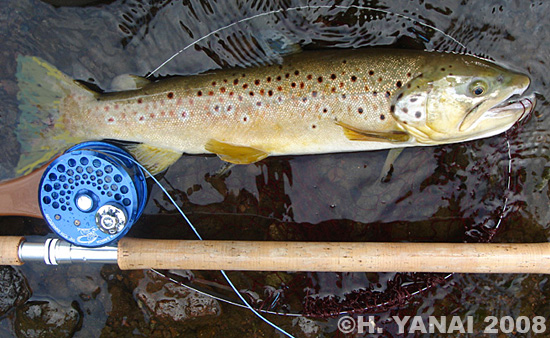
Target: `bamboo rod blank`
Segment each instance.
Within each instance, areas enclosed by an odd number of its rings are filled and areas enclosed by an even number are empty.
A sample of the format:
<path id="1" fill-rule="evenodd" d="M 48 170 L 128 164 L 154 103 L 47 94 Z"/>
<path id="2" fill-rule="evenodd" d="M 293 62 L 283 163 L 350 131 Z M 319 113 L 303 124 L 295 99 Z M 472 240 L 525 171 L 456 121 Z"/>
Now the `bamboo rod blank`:
<path id="1" fill-rule="evenodd" d="M 118 243 L 118 264 L 121 269 L 144 269 L 148 268 L 169 269 L 280 271 L 390 272 L 450 272 L 473 273 L 550 273 L 550 243 L 515 244 L 415 243 L 284 242 L 213 241 L 152 240 L 125 238 Z"/>
<path id="2" fill-rule="evenodd" d="M 0 238 L 0 265 L 22 265 L 23 263 L 19 257 L 19 248 L 20 244 L 24 241 L 24 237 L 16 236 L 5 236 Z"/>

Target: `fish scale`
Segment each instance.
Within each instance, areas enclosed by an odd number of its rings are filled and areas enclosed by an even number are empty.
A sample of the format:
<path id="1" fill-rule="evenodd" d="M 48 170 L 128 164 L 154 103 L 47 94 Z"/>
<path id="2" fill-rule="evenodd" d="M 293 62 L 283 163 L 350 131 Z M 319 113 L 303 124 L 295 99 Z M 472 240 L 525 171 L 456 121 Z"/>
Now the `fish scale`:
<path id="1" fill-rule="evenodd" d="M 20 57 L 18 75 L 22 115 L 20 128 L 35 124 L 37 119 L 55 121 L 40 132 L 47 138 L 39 141 L 26 139 L 25 129 L 18 132 L 27 157 L 19 167 L 31 167 L 47 156 L 33 157 L 33 153 L 51 153 L 79 140 L 113 139 L 139 143 L 128 148 L 143 163 L 161 170 L 174 161 L 183 153 L 193 154 L 214 153 L 224 160 L 234 163 L 251 163 L 271 155 L 293 155 L 371 150 L 410 146 L 452 143 L 494 135 L 507 129 L 533 107 L 533 97 L 507 106 L 507 101 L 513 94 L 521 94 L 529 85 L 528 77 L 505 69 L 486 60 L 460 54 L 384 49 L 361 49 L 353 50 L 309 51 L 287 57 L 282 64 L 244 69 L 226 69 L 193 76 L 171 78 L 143 84 L 137 89 L 101 94 L 90 91 L 38 58 Z"/>

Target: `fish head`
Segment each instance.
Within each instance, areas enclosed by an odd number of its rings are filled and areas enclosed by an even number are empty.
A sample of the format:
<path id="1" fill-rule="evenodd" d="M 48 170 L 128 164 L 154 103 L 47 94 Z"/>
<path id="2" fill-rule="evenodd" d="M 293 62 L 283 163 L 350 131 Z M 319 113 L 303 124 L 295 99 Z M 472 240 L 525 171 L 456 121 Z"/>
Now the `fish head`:
<path id="1" fill-rule="evenodd" d="M 391 108 L 391 112 L 401 128 L 415 138 L 418 143 L 427 144 L 440 144 L 458 142 L 492 136 L 503 132 L 529 113 L 534 107 L 534 96 L 518 99 L 514 98 L 524 93 L 530 83 L 528 76 L 506 69 L 491 62 L 473 56 L 444 54 L 436 57 L 407 83 L 394 97 Z"/>

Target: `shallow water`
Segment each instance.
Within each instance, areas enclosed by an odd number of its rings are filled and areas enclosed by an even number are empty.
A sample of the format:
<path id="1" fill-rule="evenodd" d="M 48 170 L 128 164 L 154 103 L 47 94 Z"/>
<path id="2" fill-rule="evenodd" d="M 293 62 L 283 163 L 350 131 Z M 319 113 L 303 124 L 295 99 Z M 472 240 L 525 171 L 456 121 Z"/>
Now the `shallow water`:
<path id="1" fill-rule="evenodd" d="M 222 164 L 216 157 L 184 156 L 161 179 L 206 239 L 405 241 L 487 241 L 518 242 L 547 241 L 549 236 L 548 140 L 550 136 L 547 104 L 549 76 L 546 65 L 550 60 L 547 16 L 550 5 L 543 2 L 489 1 L 440 2 L 419 0 L 404 2 L 376 1 L 370 5 L 427 22 L 456 38 L 472 53 L 485 56 L 530 75 L 539 100 L 535 114 L 505 135 L 463 144 L 405 150 L 397 161 L 390 182 L 377 181 L 387 152 L 378 152 L 271 158 L 253 165 L 235 167 L 224 177 L 213 177 Z M 10 177 L 19 154 L 12 129 L 17 119 L 15 57 L 19 54 L 40 56 L 71 76 L 109 91 L 111 78 L 124 73 L 146 75 L 179 50 L 213 30 L 266 11 L 305 5 L 298 1 L 274 2 L 246 1 L 232 7 L 225 2 L 205 1 L 119 1 L 86 7 L 55 7 L 37 0 L 7 1 L 0 11 L 0 29 L 6 36 L 0 48 L 0 96 L 4 105 L 1 111 L 0 178 Z M 153 75 L 188 75 L 229 66 L 246 66 L 279 61 L 282 46 L 295 43 L 311 49 L 391 45 L 407 48 L 463 50 L 442 34 L 395 15 L 336 7 L 295 10 L 260 17 L 226 29 L 190 48 Z M 60 304 L 80 308 L 83 324 L 74 336 L 176 334 L 141 308 L 133 292 L 143 274 L 117 271 L 113 266 L 49 267 L 29 265 L 21 268 L 32 286 L 33 300 L 52 299 Z M 544 275 L 458 275 L 412 299 L 400 307 L 375 315 L 388 337 L 397 335 L 391 315 L 475 316 L 475 336 L 481 336 L 485 316 L 550 316 L 545 297 L 550 293 Z M 230 273 L 240 288 L 257 292 L 260 303 L 280 311 L 328 313 L 334 304 L 322 303 L 308 307 L 304 293 L 311 302 L 333 294 L 341 302 L 353 304 L 353 291 L 362 292 L 368 285 L 393 299 L 387 281 L 397 277 L 393 274 L 306 274 Z M 221 315 L 178 324 L 177 331 L 183 335 L 274 336 L 278 334 L 245 310 L 222 304 Z M 193 238 L 191 232 L 158 188 L 153 189 L 143 218 L 128 235 L 145 238 Z M 307 324 L 326 336 L 338 336 L 335 319 L 316 319 L 309 323 L 281 316 L 269 317 L 297 336 L 306 336 Z M 43 222 L 4 217 L 1 234 L 43 234 L 48 232 Z M 218 273 L 196 272 L 192 275 L 197 286 L 236 298 L 211 282 L 223 282 Z M 14 310 L 0 321 L 0 334 L 14 336 L 16 315 Z M 511 189 L 507 189 L 508 141 L 512 158 Z M 274 290 L 282 295 L 275 303 Z M 422 278 L 417 287 L 426 286 Z M 354 3 L 342 1 L 341 7 Z"/>

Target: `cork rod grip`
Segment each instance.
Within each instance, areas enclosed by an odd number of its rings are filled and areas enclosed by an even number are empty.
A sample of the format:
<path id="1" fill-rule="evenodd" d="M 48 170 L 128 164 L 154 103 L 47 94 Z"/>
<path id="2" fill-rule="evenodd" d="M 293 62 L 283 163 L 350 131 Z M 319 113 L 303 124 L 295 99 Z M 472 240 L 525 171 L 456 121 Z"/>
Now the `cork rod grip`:
<path id="1" fill-rule="evenodd" d="M 151 240 L 124 238 L 118 244 L 118 263 L 121 269 L 143 269 L 147 268 L 172 269 L 278 271 L 399 272 L 451 272 L 474 273 L 549 273 L 550 263 L 550 243 L 511 244 L 419 243 L 391 243 L 283 242 L 219 241 Z"/>
<path id="2" fill-rule="evenodd" d="M 0 239 L 0 265 L 22 265 L 23 263 L 19 257 L 19 249 L 20 245 L 25 239 L 24 237 L 14 236 L 2 236 Z"/>

